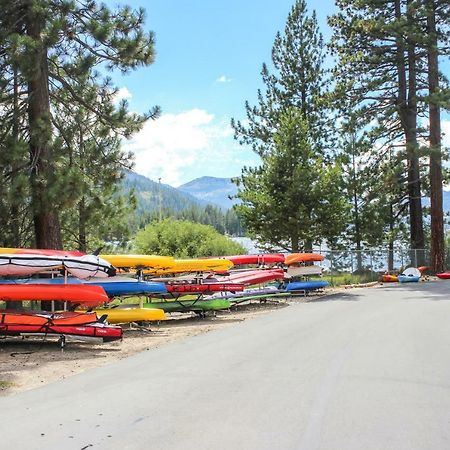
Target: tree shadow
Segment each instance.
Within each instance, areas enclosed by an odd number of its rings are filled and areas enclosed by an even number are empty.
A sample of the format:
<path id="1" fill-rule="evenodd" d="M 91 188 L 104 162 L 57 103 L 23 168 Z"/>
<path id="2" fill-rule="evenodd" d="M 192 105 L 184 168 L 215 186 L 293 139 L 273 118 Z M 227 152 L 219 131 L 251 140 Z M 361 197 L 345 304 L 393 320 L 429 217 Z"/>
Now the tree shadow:
<path id="1" fill-rule="evenodd" d="M 361 297 L 361 295 L 355 293 L 343 292 L 338 292 L 320 297 L 307 300 L 307 303 L 323 302 L 336 301 L 359 301 Z"/>

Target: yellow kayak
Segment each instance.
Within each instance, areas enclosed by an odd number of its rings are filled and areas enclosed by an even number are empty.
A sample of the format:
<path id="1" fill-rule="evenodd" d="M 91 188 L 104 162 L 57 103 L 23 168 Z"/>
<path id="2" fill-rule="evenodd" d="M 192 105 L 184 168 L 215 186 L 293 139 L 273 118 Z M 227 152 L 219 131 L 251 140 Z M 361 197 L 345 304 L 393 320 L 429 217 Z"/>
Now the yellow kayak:
<path id="1" fill-rule="evenodd" d="M 159 275 L 176 273 L 195 272 L 221 272 L 226 271 L 235 265 L 231 261 L 224 259 L 180 259 L 178 260 L 173 260 L 174 264 L 172 267 L 161 269 L 144 271 L 144 273 Z"/>
<path id="2" fill-rule="evenodd" d="M 108 315 L 107 320 L 110 324 L 124 323 L 146 321 L 159 321 L 166 320 L 165 312 L 161 309 L 135 308 L 100 308 L 94 310 L 99 318 L 104 315 Z"/>
<path id="3" fill-rule="evenodd" d="M 173 257 L 162 256 L 154 255 L 101 255 L 100 257 L 108 262 L 117 268 L 146 268 L 151 269 L 166 270 L 174 266 L 174 261 Z"/>

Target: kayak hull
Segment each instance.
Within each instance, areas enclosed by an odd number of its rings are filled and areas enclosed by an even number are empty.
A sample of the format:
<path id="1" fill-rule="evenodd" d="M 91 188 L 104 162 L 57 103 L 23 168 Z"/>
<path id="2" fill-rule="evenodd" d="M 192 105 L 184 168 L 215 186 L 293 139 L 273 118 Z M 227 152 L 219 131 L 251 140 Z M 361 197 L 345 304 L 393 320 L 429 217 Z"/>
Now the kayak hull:
<path id="1" fill-rule="evenodd" d="M 324 256 L 314 253 L 292 253 L 294 254 L 286 255 L 285 258 L 285 264 L 287 265 L 296 264 L 294 263 L 315 262 L 322 261 L 324 260 Z"/>
<path id="2" fill-rule="evenodd" d="M 141 308 L 97 308 L 93 311 L 100 317 L 106 315 L 108 323 L 115 324 L 121 323 L 140 322 L 162 321 L 166 320 L 165 312 L 161 309 Z"/>
<path id="3" fill-rule="evenodd" d="M 48 284 L 0 284 L 0 301 L 63 301 L 81 305 L 86 307 L 95 306 L 110 301 L 102 287 L 98 286 L 92 286 L 81 284 L 54 285 Z"/>
<path id="4" fill-rule="evenodd" d="M 187 300 L 173 301 L 153 302 L 144 304 L 144 308 L 155 308 L 164 310 L 166 313 L 179 312 L 187 312 L 191 311 L 198 312 L 217 311 L 220 310 L 229 309 L 231 305 L 230 301 L 221 299 L 215 299 L 213 300 Z"/>
<path id="5" fill-rule="evenodd" d="M 419 282 L 420 277 L 419 276 L 409 275 L 400 275 L 398 276 L 398 280 L 401 284 L 402 283 Z"/>
<path id="6" fill-rule="evenodd" d="M 309 291 L 313 290 L 322 289 L 328 286 L 330 284 L 326 281 L 303 281 L 299 282 L 291 282 L 286 285 L 286 291 L 290 292 L 293 291 Z"/>
<path id="7" fill-rule="evenodd" d="M 398 282 L 399 280 L 398 276 L 394 275 L 392 275 L 386 274 L 382 276 L 382 281 L 385 282 Z"/>

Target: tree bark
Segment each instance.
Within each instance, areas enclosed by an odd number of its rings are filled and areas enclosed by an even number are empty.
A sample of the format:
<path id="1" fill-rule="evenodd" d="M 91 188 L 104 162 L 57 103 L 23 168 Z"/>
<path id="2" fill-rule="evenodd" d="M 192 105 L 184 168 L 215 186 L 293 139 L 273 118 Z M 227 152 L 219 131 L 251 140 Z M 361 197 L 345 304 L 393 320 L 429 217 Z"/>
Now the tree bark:
<path id="1" fill-rule="evenodd" d="M 397 36 L 397 62 L 398 84 L 398 94 L 397 105 L 400 118 L 405 137 L 407 168 L 408 194 L 410 226 L 410 244 L 412 249 L 423 249 L 425 244 L 423 225 L 421 197 L 420 168 L 417 152 L 418 147 L 417 134 L 416 60 L 414 43 L 409 42 L 406 50 L 408 62 L 408 81 L 406 75 L 405 52 L 405 44 L 402 36 Z M 395 12 L 397 20 L 402 18 L 401 4 L 401 0 L 395 0 Z M 407 11 L 407 17 L 408 21 L 413 19 Z M 410 11 L 409 6 L 410 1 L 408 1 L 408 11 Z M 421 258 L 419 265 L 423 263 Z"/>
<path id="2" fill-rule="evenodd" d="M 443 212 L 443 192 L 442 169 L 441 140 L 440 115 L 440 107 L 439 102 L 436 98 L 439 88 L 438 44 L 437 40 L 436 25 L 435 0 L 427 0 L 426 4 L 427 8 L 428 48 L 428 76 L 429 98 L 429 110 L 430 132 L 429 140 L 430 148 L 430 169 L 429 173 L 430 181 L 431 223 L 431 260 L 430 262 L 432 271 L 436 273 L 444 271 L 444 235 Z"/>
<path id="3" fill-rule="evenodd" d="M 29 147 L 31 166 L 31 179 L 33 214 L 36 244 L 37 248 L 62 249 L 61 233 L 58 213 L 52 200 L 56 196 L 49 193 L 52 187 L 50 181 L 54 176 L 55 167 L 54 167 L 51 143 L 51 116 L 48 83 L 48 72 L 47 49 L 42 40 L 43 19 L 35 15 L 30 6 L 27 16 L 27 35 L 33 39 L 36 45 L 32 56 L 33 70 L 28 76 L 28 113 L 30 137 Z"/>

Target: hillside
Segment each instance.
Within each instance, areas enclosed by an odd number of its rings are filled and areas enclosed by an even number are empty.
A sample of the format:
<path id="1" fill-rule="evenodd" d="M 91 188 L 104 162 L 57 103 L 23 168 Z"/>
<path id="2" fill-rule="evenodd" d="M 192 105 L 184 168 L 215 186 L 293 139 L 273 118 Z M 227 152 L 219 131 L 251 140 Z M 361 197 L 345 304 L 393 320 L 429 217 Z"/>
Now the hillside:
<path id="1" fill-rule="evenodd" d="M 138 201 L 138 212 L 149 212 L 157 210 L 161 207 L 163 209 L 179 212 L 192 207 L 205 207 L 207 203 L 187 193 L 183 192 L 171 186 L 155 182 L 146 177 L 131 171 L 127 171 L 122 182 L 123 188 L 127 192 L 134 188 Z"/>
<path id="2" fill-rule="evenodd" d="M 181 185 L 178 189 L 199 199 L 212 204 L 218 205 L 223 209 L 230 209 L 233 205 L 237 203 L 236 200 L 230 200 L 229 197 L 235 195 L 237 191 L 237 187 L 233 184 L 229 178 L 221 178 L 206 176 L 192 180 L 185 184 Z"/>

